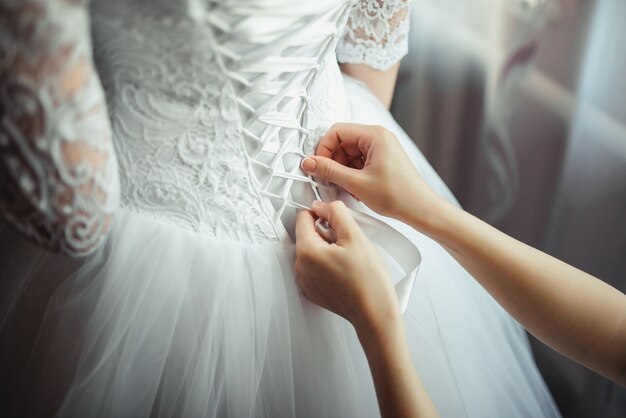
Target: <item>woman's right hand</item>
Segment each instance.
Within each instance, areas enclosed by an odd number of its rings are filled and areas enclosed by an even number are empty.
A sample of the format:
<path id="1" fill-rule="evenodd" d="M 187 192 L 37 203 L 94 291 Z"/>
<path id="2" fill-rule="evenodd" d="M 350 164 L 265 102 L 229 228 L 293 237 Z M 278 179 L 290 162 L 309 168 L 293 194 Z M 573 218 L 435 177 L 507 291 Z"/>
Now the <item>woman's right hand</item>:
<path id="1" fill-rule="evenodd" d="M 394 134 L 383 127 L 344 123 L 339 123 L 332 126 L 317 146 L 316 155 L 303 160 L 302 169 L 316 178 L 328 181 L 338 185 L 378 213 L 411 223 L 419 227 L 425 225 L 430 217 L 437 212 L 434 203 L 443 200 L 425 183 Z"/>

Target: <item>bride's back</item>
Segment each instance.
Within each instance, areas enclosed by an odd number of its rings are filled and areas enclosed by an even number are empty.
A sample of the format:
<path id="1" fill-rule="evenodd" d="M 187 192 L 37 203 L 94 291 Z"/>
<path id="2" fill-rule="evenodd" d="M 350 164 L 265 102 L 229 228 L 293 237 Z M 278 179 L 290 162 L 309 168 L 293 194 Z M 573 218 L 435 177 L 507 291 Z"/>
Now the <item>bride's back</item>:
<path id="1" fill-rule="evenodd" d="M 337 61 L 388 69 L 406 52 L 408 0 L 298 0 L 249 1 L 92 0 L 91 23 L 99 78 L 92 70 L 85 1 L 4 0 L 0 2 L 0 100 L 0 184 L 3 190 L 0 212 L 26 235 L 53 249 L 88 257 L 74 263 L 36 247 L 0 222 L 0 278 L 0 408 L 7 416 L 209 416 L 378 416 L 376 397 L 367 363 L 352 328 L 344 320 L 304 303 L 295 278 L 293 242 L 274 244 L 285 236 L 290 211 L 313 194 L 312 180 L 301 173 L 298 164 L 330 122 L 352 118 L 357 122 L 382 125 L 395 132 L 433 189 L 448 197 L 450 192 L 384 107 L 361 83 L 341 78 Z M 407 329 L 419 373 L 443 416 L 554 416 L 558 414 L 535 366 L 523 332 L 442 248 L 423 235 L 408 231 L 425 256 L 407 314 Z M 390 244 L 392 229 L 377 229 L 388 253 L 402 261 L 420 259 Z M 118 167 L 124 207 L 118 208 Z M 109 121 L 117 153 L 110 148 Z M 106 91 L 107 107 L 103 104 L 100 78 Z"/>
<path id="2" fill-rule="evenodd" d="M 286 209 L 287 191 L 295 180 L 284 178 L 283 174 L 294 175 L 301 154 L 312 149 L 319 134 L 335 121 L 348 118 L 347 105 L 334 50 L 345 26 L 352 5 L 351 1 L 307 1 L 267 0 L 229 1 L 101 0 L 92 4 L 92 23 L 97 66 L 107 97 L 115 144 L 119 158 L 123 205 L 132 210 L 151 212 L 162 219 L 210 235 L 257 242 L 280 239 L 284 233 L 280 217 Z"/>

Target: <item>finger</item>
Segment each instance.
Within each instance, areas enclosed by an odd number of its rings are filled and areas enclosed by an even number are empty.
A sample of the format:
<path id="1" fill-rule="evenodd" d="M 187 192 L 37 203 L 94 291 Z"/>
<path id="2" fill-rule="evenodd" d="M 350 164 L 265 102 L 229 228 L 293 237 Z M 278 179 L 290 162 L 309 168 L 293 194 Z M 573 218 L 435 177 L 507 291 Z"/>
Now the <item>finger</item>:
<path id="1" fill-rule="evenodd" d="M 332 159 L 338 163 L 345 166 L 349 166 L 348 165 L 350 158 L 346 153 L 345 149 L 343 148 L 339 148 L 333 155 Z"/>
<path id="2" fill-rule="evenodd" d="M 359 155 L 366 156 L 370 146 L 382 128 L 367 125 L 347 123 L 337 123 L 331 127 L 327 133 L 322 137 L 317 147 L 316 154 L 331 159 L 338 149 L 343 148 L 349 156 L 354 157 Z"/>
<path id="3" fill-rule="evenodd" d="M 317 156 L 304 158 L 301 166 L 304 171 L 318 179 L 325 180 L 338 185 L 350 192 L 354 192 L 354 188 L 360 181 L 363 175 L 357 170 L 341 164 L 329 158 Z"/>
<path id="4" fill-rule="evenodd" d="M 362 159 L 366 157 L 367 156 L 363 154 L 361 150 L 357 144 L 353 144 L 342 142 L 342 147 L 341 149 L 345 151 L 346 155 L 350 158 L 357 158 Z"/>
<path id="5" fill-rule="evenodd" d="M 343 164 L 343 163 L 340 159 L 342 155 L 346 155 L 348 159 L 355 158 L 363 158 L 364 156 L 357 143 L 341 142 L 339 137 L 336 137 L 330 141 L 338 140 L 339 141 L 336 146 L 329 145 L 327 140 L 322 139 L 322 140 L 316 149 L 316 155 L 331 158 Z"/>
<path id="6" fill-rule="evenodd" d="M 316 215 L 321 218 L 326 219 L 337 236 L 337 243 L 340 244 L 342 240 L 350 240 L 361 237 L 362 231 L 343 202 L 339 201 L 336 201 L 329 203 L 314 201 L 312 208 Z"/>
<path id="7" fill-rule="evenodd" d="M 313 246 L 315 247 L 324 246 L 330 245 L 320 236 L 315 227 L 315 217 L 312 212 L 306 210 L 302 210 L 297 213 L 295 232 L 296 238 L 296 249 L 303 248 L 307 246 Z"/>
<path id="8" fill-rule="evenodd" d="M 350 159 L 347 165 L 349 166 L 347 167 L 353 168 L 359 170 L 364 168 L 364 163 L 362 158 L 354 158 Z"/>

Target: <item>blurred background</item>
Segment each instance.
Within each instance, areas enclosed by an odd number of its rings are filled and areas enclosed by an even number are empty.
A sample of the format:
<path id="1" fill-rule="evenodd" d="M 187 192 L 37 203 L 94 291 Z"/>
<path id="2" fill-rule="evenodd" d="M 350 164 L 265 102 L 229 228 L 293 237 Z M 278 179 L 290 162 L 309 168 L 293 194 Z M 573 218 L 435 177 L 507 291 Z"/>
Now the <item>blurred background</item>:
<path id="1" fill-rule="evenodd" d="M 599 277 L 626 293 L 626 44 L 626 0 L 413 0 L 412 28 L 409 55 L 402 63 L 392 111 L 398 121 L 414 140 L 466 209 L 511 235 Z M 563 415 L 567 417 L 626 417 L 626 390 L 564 358 L 531 338 L 537 362 Z"/>

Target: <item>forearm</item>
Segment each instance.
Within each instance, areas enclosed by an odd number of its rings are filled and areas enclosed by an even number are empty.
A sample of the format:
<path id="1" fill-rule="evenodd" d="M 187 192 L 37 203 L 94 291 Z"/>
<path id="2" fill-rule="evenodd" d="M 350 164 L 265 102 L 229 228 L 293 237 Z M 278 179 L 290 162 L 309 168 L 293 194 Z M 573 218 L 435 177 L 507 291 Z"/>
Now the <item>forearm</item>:
<path id="1" fill-rule="evenodd" d="M 369 363 L 382 415 L 388 417 L 437 416 L 436 411 L 416 373 L 409 350 L 397 297 L 383 259 L 371 242 L 366 237 L 344 204 L 338 201 L 328 204 L 316 201 L 312 206 L 313 213 L 301 210 L 297 215 L 296 228 L 296 258 L 295 269 L 302 294 L 310 301 L 346 319 L 354 326 Z M 336 241 L 331 245 L 318 234 L 315 224 L 316 217 L 327 220 L 337 235 Z"/>
<path id="2" fill-rule="evenodd" d="M 384 71 L 377 70 L 364 64 L 341 64 L 342 72 L 363 82 L 369 89 L 383 104 L 387 109 L 391 106 L 399 67 L 399 63 Z"/>
<path id="3" fill-rule="evenodd" d="M 368 360 L 375 386 L 380 410 L 382 417 L 437 417 L 438 413 L 416 372 L 407 343 L 405 333 L 400 314 L 398 313 L 397 318 L 379 326 L 364 327 L 356 330 Z"/>
<path id="4" fill-rule="evenodd" d="M 624 369 L 626 360 L 626 296 L 607 284 L 544 253 L 515 240 L 467 213 L 442 201 L 437 201 L 431 213 L 437 213 L 426 223 L 409 218 L 409 222 L 439 242 L 475 277 L 486 290 L 531 333 L 561 353 L 600 373 L 625 385 Z"/>

